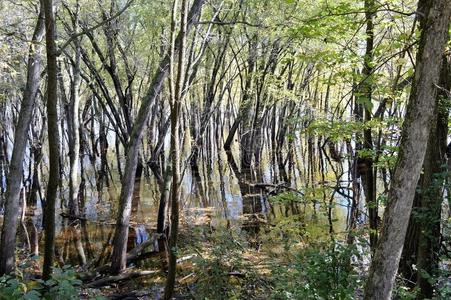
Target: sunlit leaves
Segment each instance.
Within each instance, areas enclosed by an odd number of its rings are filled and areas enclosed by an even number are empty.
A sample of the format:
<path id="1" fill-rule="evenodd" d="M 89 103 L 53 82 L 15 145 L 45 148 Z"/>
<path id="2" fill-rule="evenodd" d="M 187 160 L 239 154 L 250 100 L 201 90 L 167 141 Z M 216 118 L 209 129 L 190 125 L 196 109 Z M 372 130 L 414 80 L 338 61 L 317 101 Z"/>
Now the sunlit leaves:
<path id="1" fill-rule="evenodd" d="M 356 133 L 363 132 L 363 130 L 368 129 L 376 130 L 379 129 L 386 128 L 387 125 L 386 121 L 382 121 L 378 119 L 373 119 L 367 122 L 351 121 L 343 121 L 339 120 L 335 121 L 330 121 L 326 119 L 317 119 L 312 122 L 305 132 L 312 134 L 322 135 L 329 138 L 333 141 L 345 141 L 350 140 L 354 138 Z"/>

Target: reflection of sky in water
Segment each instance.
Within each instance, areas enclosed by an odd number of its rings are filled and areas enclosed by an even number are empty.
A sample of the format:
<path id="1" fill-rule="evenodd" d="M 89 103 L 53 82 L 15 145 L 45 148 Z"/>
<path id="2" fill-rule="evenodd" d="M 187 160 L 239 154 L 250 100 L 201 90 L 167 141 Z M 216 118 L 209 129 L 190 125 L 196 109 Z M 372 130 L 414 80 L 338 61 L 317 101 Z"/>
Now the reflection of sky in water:
<path id="1" fill-rule="evenodd" d="M 1 170 L 0 178 L 1 176 L 0 187 L 3 190 L 7 189 L 6 188 L 6 175 L 3 168 Z"/>
<path id="2" fill-rule="evenodd" d="M 87 200 L 85 206 L 85 213 L 87 218 L 90 219 L 94 219 L 94 220 L 98 219 L 98 215 L 96 206 L 97 200 L 97 199 L 96 195 L 94 195 L 92 190 L 88 190 L 90 191 L 87 191 Z"/>
<path id="3" fill-rule="evenodd" d="M 189 156 L 184 156 L 181 162 L 183 175 L 181 186 L 182 193 L 181 204 L 182 214 L 194 216 L 209 214 L 215 219 L 220 220 L 226 218 L 230 220 L 239 220 L 243 214 L 244 208 L 242 197 L 236 176 L 228 165 L 225 153 L 220 154 L 223 164 L 222 177 L 219 171 L 216 149 L 212 150 L 211 161 L 205 162 L 203 154 L 199 160 L 200 174 L 206 200 L 200 197 L 199 185 L 192 176 L 189 161 Z M 85 215 L 88 220 L 115 220 L 120 191 L 120 185 L 114 146 L 108 149 L 109 168 L 111 173 L 109 177 L 110 187 L 104 186 L 101 193 L 97 192 L 95 171 L 100 169 L 100 159 L 96 160 L 94 168 L 87 154 L 83 159 L 86 182 L 85 199 Z M 156 224 L 158 207 L 160 198 L 159 191 L 155 178 L 151 173 L 150 180 L 143 177 L 142 182 L 138 215 L 131 219 L 152 227 Z M 293 166 L 291 175 L 293 180 L 292 186 L 301 189 L 305 184 L 305 161 L 301 152 L 306 142 L 299 136 L 295 137 L 294 146 L 297 150 L 293 159 Z M 349 199 L 335 192 L 334 199 L 335 207 L 333 211 L 333 219 L 339 219 L 337 227 L 345 227 L 348 211 Z M 266 145 L 260 163 L 262 170 L 261 182 L 273 183 L 275 175 L 279 173 L 276 166 L 272 166 Z M 350 184 L 347 180 L 349 167 L 345 161 L 341 166 L 344 174 L 340 180 L 341 191 L 346 194 L 351 193 L 348 189 Z M 330 164 L 324 160 L 325 170 L 325 179 L 332 187 L 337 179 L 331 170 Z M 263 213 L 270 215 L 270 207 L 265 198 L 260 196 L 260 201 Z M 62 195 L 67 198 L 68 194 L 68 182 L 64 179 Z M 327 208 L 321 201 L 316 208 L 323 211 Z M 40 223 L 40 202 L 35 222 Z M 114 145 L 114 140 L 111 135 L 107 135 L 110 145 Z M 319 163 L 319 157 L 316 156 L 314 163 Z M 318 180 L 321 176 L 317 175 L 314 180 Z M 325 197 L 331 197 L 330 193 Z"/>
<path id="4" fill-rule="evenodd" d="M 242 217 L 245 210 L 238 180 L 228 164 L 225 153 L 220 154 L 223 165 L 222 174 L 220 173 L 216 150 L 212 150 L 211 161 L 205 161 L 204 153 L 199 160 L 201 183 L 206 199 L 200 198 L 199 184 L 192 176 L 188 155 L 181 160 L 182 170 L 184 175 L 181 181 L 181 206 L 182 220 L 189 220 L 208 215 L 212 217 L 211 226 L 222 226 L 226 223 L 225 219 L 231 220 L 235 228 L 240 228 L 243 223 Z M 108 161 L 111 174 L 109 174 L 110 187 L 104 186 L 100 194 L 97 190 L 96 173 L 100 168 L 100 158 L 96 161 L 94 167 L 86 154 L 83 161 L 86 182 L 85 199 L 85 217 L 90 220 L 106 221 L 113 224 L 116 217 L 120 191 L 120 185 L 114 146 L 114 139 L 108 134 L 110 147 L 108 151 Z M 136 234 L 136 244 L 141 243 L 149 238 L 150 229 L 156 229 L 158 207 L 160 199 L 159 188 L 152 173 L 149 180 L 143 176 L 141 184 L 140 200 L 137 212 L 132 218 L 132 227 Z M 325 204 L 322 199 L 316 203 L 316 212 L 310 203 L 305 207 L 299 206 L 306 227 L 313 232 L 323 231 L 328 234 L 328 221 L 327 217 L 328 201 L 334 189 L 327 189 Z M 292 180 L 291 186 L 301 190 L 305 187 L 308 168 L 307 161 L 302 152 L 306 142 L 298 135 L 294 142 L 295 152 L 290 176 Z M 334 206 L 332 210 L 333 228 L 336 233 L 345 231 L 349 207 L 349 199 L 335 192 L 334 197 Z M 345 160 L 341 165 L 343 176 L 337 179 L 331 169 L 331 165 L 326 160 L 323 162 L 325 170 L 325 180 L 328 186 L 334 186 L 338 179 L 342 193 L 351 195 L 349 177 L 349 166 Z M 269 157 L 267 147 L 265 147 L 260 164 L 262 177 L 259 181 L 266 183 L 275 183 L 274 177 L 279 174 L 277 166 L 273 166 Z M 107 236 L 98 234 L 103 230 L 107 233 L 115 227 L 102 225 L 102 223 L 88 222 L 90 229 L 90 241 L 98 242 L 100 247 Z M 264 197 L 259 197 L 263 212 L 269 219 L 286 220 L 285 207 L 274 206 L 274 215 Z M 42 220 L 42 210 L 40 200 L 33 221 L 40 227 Z M 68 182 L 64 177 L 61 197 L 68 199 Z M 68 219 L 62 219 L 57 211 L 57 232 L 61 233 L 62 225 Z M 321 187 L 321 174 L 315 174 L 314 185 L 309 181 L 309 187 L 314 186 Z M 364 200 L 361 198 L 359 210 L 365 211 Z M 313 164 L 319 164 L 319 156 L 315 155 Z M 45 173 L 47 166 L 47 157 L 43 161 Z M 234 155 L 238 163 L 240 155 Z M 68 166 L 63 172 L 68 175 Z M 45 178 L 40 184 L 45 185 Z M 335 168 L 338 163 L 332 162 Z M 317 172 L 321 168 L 315 167 Z M 0 182 L 1 186 L 6 183 Z"/>
<path id="5" fill-rule="evenodd" d="M 148 240 L 149 239 L 149 235 L 144 225 L 138 225 L 134 228 L 136 235 L 136 243 L 139 244 L 140 244 Z"/>
<path id="6" fill-rule="evenodd" d="M 227 217 L 231 220 L 236 220 L 242 215 L 243 211 L 243 205 L 242 198 L 240 193 L 236 193 L 232 191 L 232 187 L 235 186 L 235 191 L 237 190 L 236 185 L 238 184 L 237 180 L 232 178 L 229 176 L 224 176 L 224 187 L 225 197 L 227 208 Z"/>
<path id="7" fill-rule="evenodd" d="M 242 199 L 241 195 L 234 195 L 230 193 L 226 193 L 227 213 L 228 218 L 232 220 L 235 220 L 239 218 L 242 214 L 243 210 L 243 206 Z"/>

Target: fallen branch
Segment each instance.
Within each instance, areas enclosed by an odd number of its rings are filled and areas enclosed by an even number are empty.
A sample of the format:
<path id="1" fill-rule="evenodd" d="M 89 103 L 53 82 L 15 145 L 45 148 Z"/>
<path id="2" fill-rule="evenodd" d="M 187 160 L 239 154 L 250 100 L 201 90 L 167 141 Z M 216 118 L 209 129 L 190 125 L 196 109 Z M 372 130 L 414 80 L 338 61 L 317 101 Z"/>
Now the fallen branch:
<path id="1" fill-rule="evenodd" d="M 60 215 L 61 217 L 66 218 L 73 219 L 77 220 L 84 221 L 101 225 L 109 225 L 113 226 L 117 225 L 116 222 L 103 220 L 95 220 L 87 218 L 82 216 L 72 215 L 65 212 L 61 212 Z M 130 227 L 142 225 L 147 225 L 144 223 L 132 222 L 132 221 L 128 223 Z"/>
<path id="2" fill-rule="evenodd" d="M 142 243 L 127 253 L 127 265 L 134 261 L 157 253 L 157 251 L 143 252 L 147 248 L 155 243 L 155 239 L 159 238 L 162 234 L 154 234 L 150 239 Z M 91 280 L 99 276 L 99 274 L 108 274 L 110 271 L 110 264 L 106 264 L 98 267 L 93 270 L 82 273 L 78 276 L 82 281 L 86 282 Z"/>
<path id="3" fill-rule="evenodd" d="M 283 183 L 276 184 L 266 183 L 248 183 L 249 186 L 258 187 L 256 188 L 265 189 L 271 188 L 274 190 L 272 191 L 286 190 L 298 193 L 302 193 L 300 191 L 294 188 L 289 186 L 288 184 L 283 182 Z"/>
<path id="4" fill-rule="evenodd" d="M 197 254 L 191 254 L 193 255 L 189 255 L 182 257 L 178 258 L 177 261 L 178 264 L 191 259 L 198 256 Z"/>
<path id="5" fill-rule="evenodd" d="M 108 285 L 122 281 L 137 278 L 139 277 L 153 275 L 160 272 L 160 271 L 155 270 L 153 271 L 139 271 L 135 272 L 123 273 L 118 275 L 105 277 L 91 282 L 85 285 L 85 287 L 90 288 L 96 288 Z"/>
<path id="6" fill-rule="evenodd" d="M 153 234 L 150 239 L 140 244 L 133 249 L 127 253 L 127 263 L 129 263 L 142 254 L 143 250 L 150 246 L 154 247 L 153 248 L 151 252 L 159 252 L 158 245 L 158 239 L 162 238 L 164 234 Z"/>

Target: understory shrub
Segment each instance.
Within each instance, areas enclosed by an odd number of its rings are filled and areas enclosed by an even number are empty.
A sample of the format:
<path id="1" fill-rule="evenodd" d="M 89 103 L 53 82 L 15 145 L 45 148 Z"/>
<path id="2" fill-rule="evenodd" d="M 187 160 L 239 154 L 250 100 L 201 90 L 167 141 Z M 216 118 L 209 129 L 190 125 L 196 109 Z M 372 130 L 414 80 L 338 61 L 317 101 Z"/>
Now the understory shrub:
<path id="1" fill-rule="evenodd" d="M 356 291 L 360 284 L 358 273 L 351 264 L 352 258 L 359 255 L 354 245 L 347 245 L 334 241 L 314 245 L 313 243 L 298 253 L 288 265 L 275 266 L 272 270 L 272 275 L 274 287 L 273 299 L 354 299 Z"/>
<path id="2" fill-rule="evenodd" d="M 79 299 L 78 290 L 82 282 L 76 277 L 76 273 L 72 267 L 68 266 L 61 269 L 55 268 L 53 272 L 52 278 L 46 281 L 40 279 L 32 280 L 24 280 L 24 278 L 20 276 L 13 277 L 11 276 L 4 276 L 0 277 L 0 299 L 11 300 L 21 299 L 22 300 L 45 299 Z"/>

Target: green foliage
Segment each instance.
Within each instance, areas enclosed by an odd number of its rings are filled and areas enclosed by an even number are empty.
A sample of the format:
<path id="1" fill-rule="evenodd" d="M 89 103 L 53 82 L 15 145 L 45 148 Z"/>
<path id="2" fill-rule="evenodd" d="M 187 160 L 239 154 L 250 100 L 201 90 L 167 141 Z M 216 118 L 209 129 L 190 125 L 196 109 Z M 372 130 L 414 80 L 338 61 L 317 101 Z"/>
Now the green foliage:
<path id="1" fill-rule="evenodd" d="M 334 241 L 327 244 L 311 245 L 307 248 L 301 251 L 288 266 L 277 266 L 273 268 L 274 290 L 272 297 L 274 299 L 354 299 L 355 291 L 360 283 L 356 272 L 351 265 L 351 258 L 359 254 L 354 246 L 344 245 Z"/>
<path id="2" fill-rule="evenodd" d="M 296 251 L 297 247 L 295 246 L 305 243 L 305 239 L 308 237 L 308 233 L 306 230 L 306 223 L 303 219 L 301 215 L 291 215 L 293 216 L 286 217 L 277 222 L 270 232 L 266 234 L 263 238 L 267 239 L 267 243 L 271 245 L 274 244 L 280 244 L 283 248 L 284 254 L 287 255 L 291 249 L 292 250 Z"/>
<path id="3" fill-rule="evenodd" d="M 336 41 L 337 37 L 349 34 L 358 28 L 358 22 L 355 22 L 355 16 L 348 15 L 347 12 L 356 10 L 355 1 L 343 0 L 338 0 L 333 2 L 327 1 L 321 1 L 315 4 L 311 3 L 310 4 L 304 3 L 305 7 L 309 7 L 308 12 L 309 16 L 304 18 L 304 21 L 295 26 L 292 27 L 291 32 L 292 36 L 314 39 L 324 39 L 331 42 Z"/>
<path id="4" fill-rule="evenodd" d="M 449 279 L 451 275 L 451 271 L 446 269 L 439 269 L 435 275 L 429 274 L 421 270 L 417 271 L 432 284 L 435 288 L 435 294 L 432 298 L 432 300 L 444 300 L 451 299 L 451 283 Z M 418 299 L 419 288 L 420 287 L 416 286 L 412 289 L 406 286 L 405 282 L 399 281 L 396 286 L 394 293 L 396 299 L 409 300 Z M 443 257 L 442 260 L 445 261 L 450 258 Z"/>
<path id="5" fill-rule="evenodd" d="M 8 300 L 11 299 L 39 299 L 40 294 L 35 290 L 28 291 L 27 285 L 22 282 L 18 279 L 10 276 L 2 276 L 0 279 L 0 299 Z"/>
<path id="6" fill-rule="evenodd" d="M 308 201 L 305 196 L 299 193 L 289 192 L 286 192 L 275 195 L 269 197 L 269 201 L 273 204 L 281 204 L 300 203 L 307 203 Z"/>
<path id="7" fill-rule="evenodd" d="M 417 270 L 419 276 L 428 281 L 430 285 L 435 288 L 435 295 L 433 299 L 451 299 L 451 285 L 449 281 L 451 274 L 448 265 L 450 264 L 449 255 L 449 239 L 450 241 L 449 219 L 440 224 L 442 221 L 439 216 L 443 200 L 443 196 L 442 192 L 443 188 L 449 190 L 451 187 L 448 181 L 450 174 L 447 165 L 443 165 L 441 172 L 433 174 L 430 185 L 422 189 L 418 189 L 417 192 L 427 204 L 427 207 L 415 207 L 411 213 L 415 221 L 422 229 L 422 233 L 433 245 L 441 242 L 443 248 L 438 249 L 438 254 L 443 256 L 438 258 L 438 261 L 443 263 L 444 267 L 439 267 L 429 271 L 422 269 Z M 397 291 L 401 299 L 415 299 L 416 290 L 407 290 L 401 286 Z M 440 238 L 435 234 L 435 228 L 442 226 L 442 233 Z"/>
<path id="8" fill-rule="evenodd" d="M 441 191 L 444 186 L 448 189 L 451 187 L 447 180 L 451 176 L 446 164 L 444 165 L 441 172 L 433 174 L 431 184 L 427 187 L 422 189 L 418 188 L 417 192 L 424 200 L 422 201 L 427 201 L 428 205 L 427 207 L 417 207 L 413 209 L 412 214 L 416 222 L 422 226 L 423 230 L 423 234 L 425 234 L 431 238 L 435 238 L 431 234 L 432 228 L 440 222 L 440 219 L 437 219 L 437 211 L 441 210 L 442 198 L 442 193 Z"/>
<path id="9" fill-rule="evenodd" d="M 19 277 L 4 276 L 0 278 L 0 299 L 10 300 L 19 299 L 23 300 L 44 299 L 79 299 L 78 292 L 78 288 L 82 282 L 78 279 L 77 279 L 75 270 L 69 266 L 67 266 L 60 269 L 55 267 L 52 278 L 46 281 L 42 280 L 33 280 L 25 281 L 23 278 Z"/>
<path id="10" fill-rule="evenodd" d="M 375 164 L 376 167 L 381 168 L 385 168 L 390 170 L 394 169 L 395 166 L 397 161 L 399 148 L 398 146 L 390 146 L 386 145 L 381 147 L 381 151 L 378 155 L 377 160 Z"/>
<path id="11" fill-rule="evenodd" d="M 417 298 L 418 290 L 418 288 L 411 289 L 407 287 L 401 282 L 399 282 L 396 286 L 395 291 L 394 289 L 394 294 L 397 299 L 404 300 L 413 300 Z"/>
<path id="12" fill-rule="evenodd" d="M 435 300 L 442 300 L 451 299 L 451 281 L 448 279 L 451 278 L 451 270 L 447 269 L 442 269 L 444 270 L 439 270 L 438 274 L 434 277 L 432 278 L 436 284 L 436 293 L 435 297 L 432 298 Z M 448 260 L 449 262 L 449 257 L 444 257 L 443 260 Z"/>
<path id="13" fill-rule="evenodd" d="M 307 133 L 325 136 L 329 138 L 334 142 L 345 141 L 355 138 L 355 134 L 363 132 L 363 130 L 368 129 L 382 129 L 387 128 L 388 121 L 383 121 L 376 119 L 366 122 L 354 121 L 338 120 L 332 121 L 325 119 L 317 119 L 310 124 L 310 126 L 306 129 Z"/>
<path id="14" fill-rule="evenodd" d="M 207 255 L 197 257 L 194 262 L 198 271 L 199 279 L 196 284 L 193 295 L 194 299 L 237 299 L 240 295 L 240 286 L 234 283 L 234 276 L 230 276 L 231 272 L 237 271 L 243 269 L 242 253 L 243 249 L 239 242 L 237 242 L 230 232 L 223 230 L 219 230 L 212 235 L 212 245 L 211 252 Z"/>

